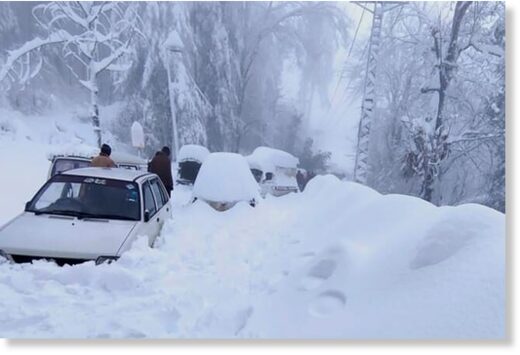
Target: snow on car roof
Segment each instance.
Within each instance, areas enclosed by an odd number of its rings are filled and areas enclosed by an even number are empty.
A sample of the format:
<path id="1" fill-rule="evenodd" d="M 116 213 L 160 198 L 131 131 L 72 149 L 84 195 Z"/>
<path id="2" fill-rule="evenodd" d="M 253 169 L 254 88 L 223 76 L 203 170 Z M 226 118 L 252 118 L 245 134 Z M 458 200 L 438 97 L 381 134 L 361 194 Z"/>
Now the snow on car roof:
<path id="1" fill-rule="evenodd" d="M 205 147 L 200 145 L 191 144 L 187 144 L 182 146 L 179 151 L 178 160 L 180 162 L 187 160 L 195 160 L 201 163 L 205 160 L 206 157 L 210 154 L 209 150 Z"/>
<path id="2" fill-rule="evenodd" d="M 67 156 L 87 158 L 91 158 L 95 156 L 99 153 L 99 148 L 83 144 L 79 144 L 72 146 L 61 146 L 55 147 L 50 151 L 48 155 L 48 159 L 52 161 L 56 157 Z"/>
<path id="3" fill-rule="evenodd" d="M 201 167 L 193 187 L 193 196 L 207 201 L 220 202 L 227 202 L 248 201 L 254 198 L 259 200 L 259 187 L 250 170 L 246 160 L 242 155 L 234 153 L 227 153 L 219 152 L 209 154 L 203 163 Z"/>
<path id="4" fill-rule="evenodd" d="M 256 164 L 262 167 L 262 170 L 267 171 L 274 171 L 274 167 L 296 168 L 300 160 L 291 154 L 287 152 L 281 150 L 263 146 L 260 146 L 255 149 L 252 154 L 247 157 L 248 161 L 252 164 Z"/>
<path id="5" fill-rule="evenodd" d="M 93 177 L 97 178 L 116 179 L 114 180 L 132 181 L 141 176 L 148 174 L 147 172 L 140 171 L 136 170 L 119 168 L 109 168 L 89 167 L 87 168 L 82 168 L 69 170 L 65 172 L 62 172 L 62 175 L 85 176 Z"/>
<path id="6" fill-rule="evenodd" d="M 48 159 L 52 160 L 57 157 L 75 157 L 91 159 L 99 154 L 99 149 L 91 146 L 83 145 L 79 145 L 74 147 L 61 148 L 53 151 L 48 154 Z M 113 151 L 110 156 L 117 164 L 129 164 L 142 165 L 147 164 L 147 160 L 132 154 L 124 152 L 117 151 Z"/>

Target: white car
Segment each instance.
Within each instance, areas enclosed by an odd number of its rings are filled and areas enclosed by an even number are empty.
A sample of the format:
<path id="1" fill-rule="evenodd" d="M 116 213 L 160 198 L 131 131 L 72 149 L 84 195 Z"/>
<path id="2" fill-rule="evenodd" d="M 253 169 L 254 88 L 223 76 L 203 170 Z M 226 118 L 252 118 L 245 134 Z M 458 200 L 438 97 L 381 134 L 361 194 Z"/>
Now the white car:
<path id="1" fill-rule="evenodd" d="M 163 224 L 170 216 L 171 206 L 167 192 L 157 175 L 140 171 L 115 168 L 82 168 L 68 171 L 52 176 L 26 205 L 24 212 L 0 228 L 0 255 L 14 262 L 29 262 L 35 259 L 53 259 L 60 265 L 78 263 L 95 259 L 96 264 L 117 259 L 127 250 L 138 236 L 147 236 L 151 247 L 159 234 Z"/>
<path id="2" fill-rule="evenodd" d="M 247 162 L 243 156 L 239 154 L 218 152 L 209 154 L 202 165 L 195 181 L 192 196 L 192 201 L 203 200 L 215 209 L 219 211 L 223 211 L 229 209 L 239 202 L 243 201 L 254 207 L 260 201 L 260 188 L 250 170 Z"/>
<path id="3" fill-rule="evenodd" d="M 94 150 L 90 153 L 75 153 L 55 154 L 51 154 L 47 157 L 51 162 L 48 174 L 48 178 L 60 173 L 73 169 L 90 167 L 93 157 L 97 155 Z M 133 170 L 148 171 L 148 164 L 147 160 L 131 154 L 120 152 L 113 152 L 110 157 L 118 167 Z"/>
<path id="4" fill-rule="evenodd" d="M 269 194 L 276 196 L 281 196 L 293 192 L 299 191 L 296 176 L 299 159 L 287 152 L 280 150 L 262 146 L 256 148 L 251 155 L 247 156 L 247 160 L 249 164 L 251 171 L 255 177 L 256 181 L 260 184 L 262 191 L 262 196 Z"/>

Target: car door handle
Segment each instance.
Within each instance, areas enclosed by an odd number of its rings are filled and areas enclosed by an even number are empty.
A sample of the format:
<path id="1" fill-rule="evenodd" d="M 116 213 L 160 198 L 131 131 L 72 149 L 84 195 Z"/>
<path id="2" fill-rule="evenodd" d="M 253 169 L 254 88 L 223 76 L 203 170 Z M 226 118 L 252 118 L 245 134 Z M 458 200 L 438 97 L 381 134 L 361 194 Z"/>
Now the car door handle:
<path id="1" fill-rule="evenodd" d="M 160 218 L 157 218 L 157 222 L 160 222 Z"/>

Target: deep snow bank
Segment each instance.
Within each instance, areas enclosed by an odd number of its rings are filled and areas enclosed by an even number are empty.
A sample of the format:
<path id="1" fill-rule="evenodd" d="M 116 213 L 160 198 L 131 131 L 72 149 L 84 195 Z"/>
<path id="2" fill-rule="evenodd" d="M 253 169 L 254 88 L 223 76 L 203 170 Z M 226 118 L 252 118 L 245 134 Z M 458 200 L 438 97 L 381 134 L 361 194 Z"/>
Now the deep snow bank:
<path id="1" fill-rule="evenodd" d="M 204 337 L 319 338 L 446 338 L 502 338 L 505 333 L 505 292 L 504 215 L 488 208 L 476 205 L 437 208 L 417 198 L 395 195 L 383 196 L 368 188 L 354 183 L 342 182 L 331 176 L 313 178 L 304 193 L 275 198 L 270 196 L 254 209 L 242 202 L 227 212 L 217 212 L 202 202 L 187 204 L 190 192 L 185 186 L 174 191 L 173 219 L 167 222 L 157 247 L 150 250 L 143 241 L 138 243 L 116 263 L 95 267 L 93 263 L 61 268 L 49 262 L 38 262 L 32 265 L 0 265 L 0 335 L 6 337 Z"/>
<path id="2" fill-rule="evenodd" d="M 289 259 L 302 262 L 293 268 L 287 279 L 275 293 L 263 299 L 257 304 L 247 328 L 251 335 L 272 338 L 340 338 L 445 339 L 500 338 L 505 336 L 505 219 L 503 214 L 480 205 L 469 205 L 439 208 L 417 198 L 399 195 L 383 196 L 361 185 L 341 182 L 331 176 L 311 180 L 299 208 L 300 224 L 293 230 L 298 242 L 287 255 Z"/>

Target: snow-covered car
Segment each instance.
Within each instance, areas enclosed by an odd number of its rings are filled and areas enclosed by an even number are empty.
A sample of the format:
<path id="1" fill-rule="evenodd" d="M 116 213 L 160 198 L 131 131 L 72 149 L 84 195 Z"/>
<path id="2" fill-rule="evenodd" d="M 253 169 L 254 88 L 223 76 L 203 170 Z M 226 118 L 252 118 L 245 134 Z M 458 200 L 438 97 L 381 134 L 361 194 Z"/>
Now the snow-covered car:
<path id="1" fill-rule="evenodd" d="M 260 201 L 260 188 L 253 176 L 245 159 L 242 155 L 234 153 L 224 153 L 221 152 L 209 154 L 202 165 L 194 185 L 192 195 L 192 201 L 199 199 L 204 201 L 217 210 L 222 211 L 229 209 L 239 202 L 244 201 L 254 207 Z"/>
<path id="2" fill-rule="evenodd" d="M 269 194 L 276 196 L 281 196 L 291 192 L 296 192 L 299 190 L 296 178 L 298 159 L 289 153 L 281 150 L 262 146 L 255 149 L 252 154 L 246 157 L 252 173 L 257 181 L 261 185 L 262 196 Z"/>
<path id="3" fill-rule="evenodd" d="M 48 158 L 51 162 L 48 174 L 48 178 L 65 171 L 73 169 L 89 167 L 92 158 L 98 154 L 98 150 L 92 150 L 89 152 L 55 153 L 53 154 L 49 154 Z M 116 163 L 117 167 L 133 170 L 147 171 L 148 166 L 148 162 L 144 159 L 134 155 L 122 152 L 113 152 L 110 157 Z"/>
<path id="4" fill-rule="evenodd" d="M 177 162 L 178 166 L 177 175 L 177 183 L 184 185 L 193 185 L 196 179 L 201 166 L 205 159 L 210 153 L 206 147 L 198 145 L 192 144 L 183 145 L 179 151 Z"/>
<path id="5" fill-rule="evenodd" d="M 169 218 L 171 206 L 167 192 L 157 175 L 141 171 L 113 168 L 81 168 L 67 171 L 51 177 L 26 205 L 24 212 L 0 228 L 0 255 L 14 262 L 27 262 L 36 259 L 53 259 L 59 264 L 71 264 L 94 260 L 98 264 L 108 260 L 114 260 L 127 250 L 138 236 L 147 236 L 151 247 L 159 234 L 165 220 Z"/>

